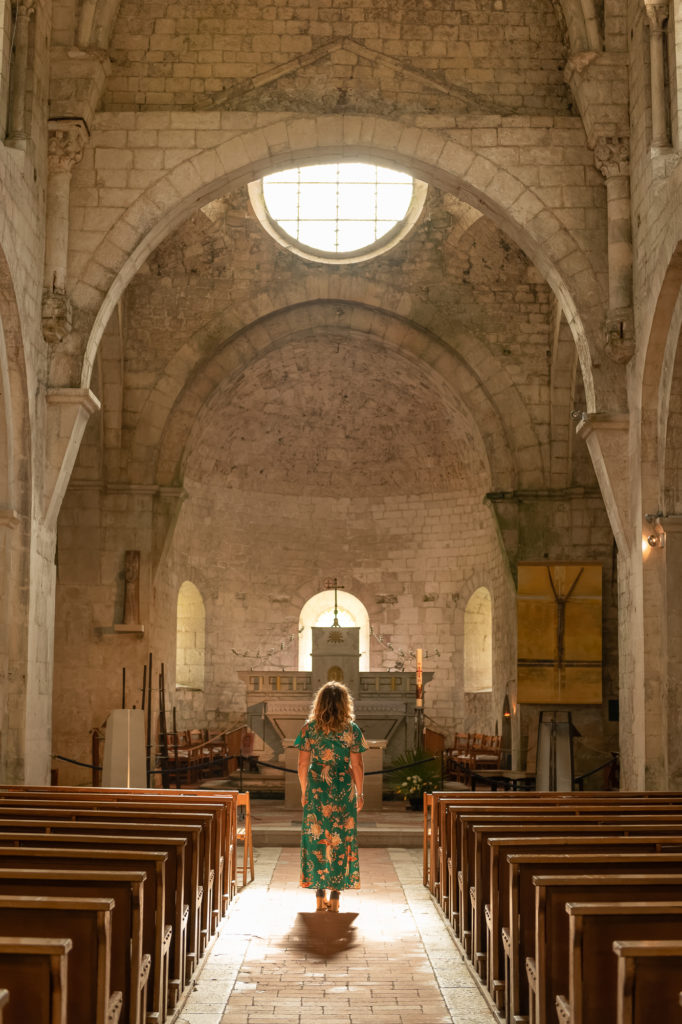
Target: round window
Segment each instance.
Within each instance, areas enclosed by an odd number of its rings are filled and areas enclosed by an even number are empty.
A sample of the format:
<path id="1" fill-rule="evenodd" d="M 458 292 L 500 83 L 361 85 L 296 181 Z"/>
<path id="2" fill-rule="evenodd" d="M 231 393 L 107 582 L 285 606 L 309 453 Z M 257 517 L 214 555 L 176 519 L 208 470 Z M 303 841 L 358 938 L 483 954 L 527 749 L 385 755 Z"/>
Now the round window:
<path id="1" fill-rule="evenodd" d="M 427 185 L 402 172 L 371 163 L 334 163 L 297 167 L 274 173 L 249 186 L 251 202 L 265 229 L 284 246 L 305 258 L 318 262 L 349 263 L 371 258 L 396 244 L 414 224 L 422 209 Z"/>

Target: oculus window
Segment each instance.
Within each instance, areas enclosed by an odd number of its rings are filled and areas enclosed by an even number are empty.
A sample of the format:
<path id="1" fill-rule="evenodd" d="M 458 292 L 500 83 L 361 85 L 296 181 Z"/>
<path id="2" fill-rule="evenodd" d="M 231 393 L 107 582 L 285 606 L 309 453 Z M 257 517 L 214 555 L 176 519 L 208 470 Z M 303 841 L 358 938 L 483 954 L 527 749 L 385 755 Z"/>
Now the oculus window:
<path id="1" fill-rule="evenodd" d="M 336 263 L 351 263 L 374 257 L 400 241 L 415 223 L 422 209 L 426 193 L 426 185 L 401 171 L 368 163 L 348 162 L 296 167 L 274 173 L 249 186 L 251 202 L 264 228 L 282 245 L 304 258 L 319 262 Z"/>

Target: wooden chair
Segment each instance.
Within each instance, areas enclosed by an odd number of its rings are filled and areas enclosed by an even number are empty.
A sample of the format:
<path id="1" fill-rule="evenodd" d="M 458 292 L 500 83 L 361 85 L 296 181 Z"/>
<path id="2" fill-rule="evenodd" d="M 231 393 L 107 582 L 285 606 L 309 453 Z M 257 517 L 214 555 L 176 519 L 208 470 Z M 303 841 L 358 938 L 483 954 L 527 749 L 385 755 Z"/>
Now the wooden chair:
<path id="1" fill-rule="evenodd" d="M 247 883 L 247 861 L 250 866 L 250 871 L 251 881 L 254 881 L 254 862 L 251 820 L 250 797 L 249 792 L 238 793 L 237 800 L 238 815 L 240 806 L 244 808 L 244 820 L 243 824 L 238 822 L 236 835 L 238 843 L 244 843 L 243 864 L 243 875 L 242 884 L 244 887 Z"/>

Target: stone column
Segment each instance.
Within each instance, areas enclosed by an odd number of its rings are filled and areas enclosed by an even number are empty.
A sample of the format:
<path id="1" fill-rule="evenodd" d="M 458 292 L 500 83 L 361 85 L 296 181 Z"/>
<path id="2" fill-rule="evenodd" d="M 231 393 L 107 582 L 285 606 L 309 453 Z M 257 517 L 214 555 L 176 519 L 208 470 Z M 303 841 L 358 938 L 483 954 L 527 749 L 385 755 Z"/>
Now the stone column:
<path id="1" fill-rule="evenodd" d="M 656 551 L 651 553 L 665 558 L 665 601 L 658 614 L 666 620 L 658 624 L 666 639 L 665 652 L 666 665 L 662 672 L 667 680 L 667 692 L 664 696 L 664 726 L 667 730 L 668 772 L 666 783 L 668 789 L 679 789 L 682 783 L 682 746 L 680 742 L 679 733 L 682 710 L 682 691 L 679 685 L 682 668 L 682 592 L 680 585 L 682 566 L 682 514 L 664 517 L 661 523 L 664 531 L 665 543 L 664 552 Z"/>
<path id="2" fill-rule="evenodd" d="M 666 31 L 669 12 L 668 0 L 664 0 L 651 3 L 645 0 L 645 6 L 650 28 L 650 62 L 652 121 L 652 136 L 651 143 L 653 147 L 664 148 L 670 145 L 665 92 L 665 68 L 664 57 L 666 41 Z"/>
<path id="3" fill-rule="evenodd" d="M 7 139 L 8 144 L 20 146 L 28 137 L 26 125 L 26 90 L 28 67 L 29 35 L 30 20 L 36 9 L 34 2 L 17 3 L 14 37 L 14 57 L 11 70 L 10 83 L 10 100 Z"/>
<path id="4" fill-rule="evenodd" d="M 634 342 L 632 322 L 632 241 L 629 167 L 629 141 L 627 137 L 602 137 L 597 140 L 594 150 L 595 165 L 605 179 L 607 191 L 609 308 L 606 327 L 606 351 L 615 362 L 626 363 L 634 353 Z"/>
<path id="5" fill-rule="evenodd" d="M 71 307 L 66 291 L 69 225 L 69 206 L 71 175 L 74 166 L 81 160 L 87 135 L 87 127 L 81 119 L 48 121 L 49 138 L 48 145 L 48 167 L 45 259 L 43 301 L 43 332 L 46 342 L 59 342 L 71 329 Z"/>

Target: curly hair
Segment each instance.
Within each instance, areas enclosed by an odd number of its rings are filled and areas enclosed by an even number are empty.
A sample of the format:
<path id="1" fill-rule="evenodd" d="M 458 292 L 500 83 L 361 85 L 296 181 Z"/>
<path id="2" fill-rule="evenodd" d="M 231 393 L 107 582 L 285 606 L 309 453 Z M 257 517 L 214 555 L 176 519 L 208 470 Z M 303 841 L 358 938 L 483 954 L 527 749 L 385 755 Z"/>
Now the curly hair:
<path id="1" fill-rule="evenodd" d="M 326 734 L 343 730 L 354 718 L 354 707 L 352 697 L 346 686 L 338 682 L 328 682 L 320 688 L 315 696 L 308 721 L 316 723 L 321 730 Z"/>

